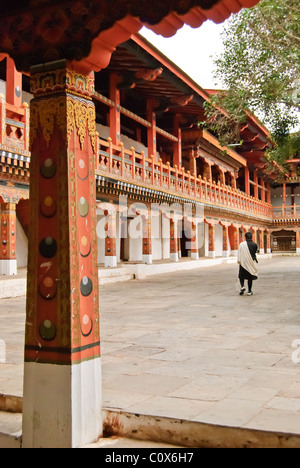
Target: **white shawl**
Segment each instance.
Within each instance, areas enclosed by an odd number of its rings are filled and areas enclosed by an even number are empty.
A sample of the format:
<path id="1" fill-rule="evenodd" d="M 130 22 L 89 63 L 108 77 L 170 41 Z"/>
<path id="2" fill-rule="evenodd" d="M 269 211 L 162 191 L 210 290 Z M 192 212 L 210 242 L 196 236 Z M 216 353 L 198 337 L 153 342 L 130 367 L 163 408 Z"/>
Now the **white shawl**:
<path id="1" fill-rule="evenodd" d="M 245 241 L 240 244 L 238 251 L 238 255 L 237 262 L 239 264 L 252 275 L 254 276 L 258 276 L 258 272 L 256 264 L 253 259 L 250 253 L 248 246 L 247 241 Z"/>

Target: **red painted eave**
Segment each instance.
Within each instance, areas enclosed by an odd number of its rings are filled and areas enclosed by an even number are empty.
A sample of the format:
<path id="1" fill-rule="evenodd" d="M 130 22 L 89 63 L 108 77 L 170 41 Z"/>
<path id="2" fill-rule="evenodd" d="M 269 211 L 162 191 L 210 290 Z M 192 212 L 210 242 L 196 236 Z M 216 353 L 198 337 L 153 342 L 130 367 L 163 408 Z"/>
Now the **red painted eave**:
<path id="1" fill-rule="evenodd" d="M 160 23 L 156 25 L 145 25 L 156 33 L 168 37 L 173 36 L 185 23 L 193 28 L 199 28 L 205 21 L 210 20 L 218 24 L 223 22 L 230 17 L 231 14 L 237 13 L 243 8 L 250 8 L 258 4 L 260 0 L 221 0 L 215 6 L 208 10 L 205 10 L 200 7 L 194 7 L 186 15 L 179 15 L 175 13 L 170 14 Z"/>
<path id="2" fill-rule="evenodd" d="M 118 22 L 110 29 L 102 33 L 94 40 L 91 54 L 87 59 L 83 60 L 81 64 L 83 68 L 90 69 L 99 70 L 106 67 L 109 61 L 111 54 L 115 49 L 117 45 L 130 38 L 130 32 L 135 35 L 141 29 L 143 25 L 150 29 L 157 34 L 166 37 L 171 37 L 186 24 L 194 28 L 198 28 L 207 20 L 211 20 L 216 23 L 222 23 L 233 14 L 237 13 L 243 8 L 250 8 L 258 4 L 260 0 L 220 0 L 220 2 L 209 10 L 205 10 L 200 7 L 194 7 L 186 15 L 179 15 L 173 12 L 164 18 L 159 24 L 153 25 L 147 24 L 146 22 L 142 23 L 139 18 L 134 18 L 129 15 L 122 20 Z M 99 55 L 104 49 L 105 55 L 103 62 L 99 64 Z M 120 30 L 121 32 L 122 40 L 119 39 Z M 153 6 L 155 7 L 155 1 Z"/>

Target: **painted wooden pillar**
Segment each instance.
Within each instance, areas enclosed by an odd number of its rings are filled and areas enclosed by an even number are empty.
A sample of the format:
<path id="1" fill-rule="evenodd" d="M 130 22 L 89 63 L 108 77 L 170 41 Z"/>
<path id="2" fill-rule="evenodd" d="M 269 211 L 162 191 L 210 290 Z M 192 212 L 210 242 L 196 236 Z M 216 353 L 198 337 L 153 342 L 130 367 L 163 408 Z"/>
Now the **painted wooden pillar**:
<path id="1" fill-rule="evenodd" d="M 246 195 L 250 196 L 250 183 L 249 172 L 249 168 L 247 165 L 244 169 L 245 175 L 245 191 Z"/>
<path id="2" fill-rule="evenodd" d="M 256 169 L 253 174 L 254 190 L 254 197 L 257 199 L 259 199 L 258 186 L 258 173 Z"/>
<path id="3" fill-rule="evenodd" d="M 102 412 L 98 282 L 97 257 L 95 171 L 95 108 L 91 98 L 94 87 L 93 75 L 83 76 L 68 67 L 65 61 L 43 65 L 31 69 L 31 87 L 35 97 L 31 102 L 30 130 L 31 134 L 30 220 L 25 345 L 23 416 L 23 447 L 78 447 L 97 440 L 102 434 Z"/>
<path id="4" fill-rule="evenodd" d="M 215 226 L 210 224 L 208 226 L 208 256 L 212 258 L 215 258 Z"/>
<path id="5" fill-rule="evenodd" d="M 252 228 L 252 238 L 253 242 L 257 243 L 257 228 L 255 229 Z"/>
<path id="6" fill-rule="evenodd" d="M 157 145 L 156 124 L 156 115 L 154 111 L 154 103 L 152 99 L 148 99 L 147 102 L 147 120 L 151 123 L 151 127 L 147 127 L 148 155 L 150 157 L 153 155 L 155 162 L 157 159 Z"/>
<path id="7" fill-rule="evenodd" d="M 0 275 L 6 275 L 11 276 L 17 274 L 16 241 L 16 205 L 11 203 L 3 203 L 0 207 L 1 242 L 0 253 Z"/>
<path id="8" fill-rule="evenodd" d="M 4 144 L 6 139 L 6 105 L 5 98 L 4 94 L 0 93 L 0 144 Z"/>
<path id="9" fill-rule="evenodd" d="M 152 264 L 152 255 L 151 224 L 151 211 L 149 210 L 147 214 L 143 217 L 143 240 L 142 253 L 143 263 L 148 264 Z"/>
<path id="10" fill-rule="evenodd" d="M 110 73 L 110 98 L 116 105 L 110 109 L 110 136 L 112 140 L 112 144 L 119 145 L 121 140 L 121 124 L 120 101 L 120 91 L 118 87 L 119 75 L 115 73 Z"/>
<path id="11" fill-rule="evenodd" d="M 104 267 L 117 267 L 116 241 L 116 210 L 105 210 L 104 213 L 106 217 L 105 232 L 105 254 Z"/>
<path id="12" fill-rule="evenodd" d="M 263 230 L 259 230 L 259 250 L 260 254 L 264 254 L 265 253 L 264 250 L 264 232 Z"/>
<path id="13" fill-rule="evenodd" d="M 199 238 L 198 231 L 198 224 L 195 218 L 192 222 L 191 225 L 191 259 L 198 260 L 199 258 L 199 246 L 198 248 L 199 241 L 198 243 Z"/>
<path id="14" fill-rule="evenodd" d="M 271 188 L 270 183 L 267 183 L 266 186 L 267 191 L 266 192 L 266 199 L 267 203 L 271 204 Z"/>
<path id="15" fill-rule="evenodd" d="M 7 59 L 6 82 L 6 102 L 16 107 L 20 108 L 22 104 L 22 73 L 18 72 L 15 67 L 14 61 L 9 57 Z"/>
<path id="16" fill-rule="evenodd" d="M 284 181 L 283 186 L 283 196 L 282 194 L 283 199 L 282 210 L 282 215 L 285 216 L 286 212 L 286 184 Z"/>
<path id="17" fill-rule="evenodd" d="M 271 232 L 269 231 L 268 230 L 266 234 L 267 238 L 267 253 L 270 254 L 271 252 Z"/>
<path id="18" fill-rule="evenodd" d="M 261 183 L 260 184 L 262 188 L 261 189 L 261 199 L 264 203 L 266 199 L 265 183 L 263 178 L 261 178 L 260 181 Z"/>
<path id="19" fill-rule="evenodd" d="M 170 261 L 177 262 L 179 258 L 178 251 L 178 226 L 176 218 L 170 218 Z"/>
<path id="20" fill-rule="evenodd" d="M 230 225 L 228 229 L 232 255 L 236 256 L 238 254 L 239 242 L 239 228 L 238 226 Z"/>
<path id="21" fill-rule="evenodd" d="M 300 254 L 300 232 L 298 229 L 296 232 L 296 253 L 299 254 Z"/>
<path id="22" fill-rule="evenodd" d="M 228 234 L 228 227 L 227 225 L 223 225 L 223 256 L 225 257 L 229 257 L 230 253 L 229 239 Z"/>
<path id="23" fill-rule="evenodd" d="M 182 164 L 182 134 L 181 129 L 179 125 L 180 116 L 181 115 L 177 114 L 174 117 L 174 135 L 178 138 L 178 142 L 174 142 L 174 148 L 173 165 L 177 166 L 178 170 L 181 170 Z"/>

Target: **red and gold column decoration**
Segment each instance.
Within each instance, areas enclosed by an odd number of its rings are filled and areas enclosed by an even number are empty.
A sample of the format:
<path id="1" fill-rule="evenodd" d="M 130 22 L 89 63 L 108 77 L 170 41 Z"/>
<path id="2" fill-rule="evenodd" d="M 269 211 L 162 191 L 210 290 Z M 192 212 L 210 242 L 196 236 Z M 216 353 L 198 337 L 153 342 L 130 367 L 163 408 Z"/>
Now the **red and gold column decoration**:
<path id="1" fill-rule="evenodd" d="M 0 212 L 1 240 L 0 259 L 0 275 L 16 275 L 17 273 L 16 241 L 16 205 L 11 203 L 3 203 L 0 207 L 1 211 Z"/>
<path id="2" fill-rule="evenodd" d="M 32 86 L 35 97 L 31 104 L 31 184 L 30 188 L 31 214 L 29 249 L 31 253 L 28 269 L 29 285 L 27 303 L 26 359 L 41 362 L 50 362 L 60 364 L 80 361 L 100 355 L 98 304 L 98 284 L 96 231 L 96 205 L 94 165 L 95 139 L 95 109 L 90 97 L 93 89 L 93 78 L 81 76 L 74 71 L 63 68 L 32 75 Z"/>
<path id="3" fill-rule="evenodd" d="M 84 76 L 72 69 L 68 69 L 65 61 L 54 64 L 46 64 L 31 70 L 31 89 L 35 96 L 31 103 L 30 136 L 31 142 L 30 211 L 29 244 L 25 345 L 23 434 L 25 434 L 24 445 L 77 446 L 85 441 L 94 440 L 101 434 L 101 374 L 96 224 L 95 145 L 95 109 L 91 98 L 94 88 L 94 75 Z M 36 420 L 43 421 L 42 427 L 38 427 Z M 43 400 L 38 396 L 43 393 Z"/>

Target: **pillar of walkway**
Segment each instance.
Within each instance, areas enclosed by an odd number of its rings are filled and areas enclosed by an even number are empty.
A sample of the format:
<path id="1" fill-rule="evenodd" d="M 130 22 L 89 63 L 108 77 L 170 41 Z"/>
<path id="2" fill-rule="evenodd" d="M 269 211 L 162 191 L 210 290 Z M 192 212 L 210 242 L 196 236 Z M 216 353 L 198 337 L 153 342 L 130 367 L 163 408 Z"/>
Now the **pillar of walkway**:
<path id="1" fill-rule="evenodd" d="M 215 258 L 215 225 L 209 224 L 208 225 L 208 256 L 212 258 Z"/>
<path id="2" fill-rule="evenodd" d="M 170 261 L 175 262 L 177 262 L 179 258 L 178 253 L 178 224 L 176 218 L 170 218 Z"/>
<path id="3" fill-rule="evenodd" d="M 239 244 L 239 226 L 235 225 L 231 225 L 229 228 L 229 234 L 231 249 L 232 255 L 237 256 L 238 252 Z"/>
<path id="4" fill-rule="evenodd" d="M 198 230 L 198 226 L 197 219 L 194 218 L 191 224 L 191 259 L 196 260 L 200 259 L 199 258 L 199 249 L 198 244 L 199 244 L 198 240 L 199 240 Z"/>
<path id="5" fill-rule="evenodd" d="M 259 252 L 260 254 L 264 254 L 265 253 L 264 248 L 264 232 L 263 230 L 259 230 Z"/>
<path id="6" fill-rule="evenodd" d="M 267 254 L 270 254 L 271 252 L 271 232 L 269 231 L 267 231 Z"/>
<path id="7" fill-rule="evenodd" d="M 296 253 L 299 254 L 300 254 L 300 232 L 298 229 L 296 232 Z"/>
<path id="8" fill-rule="evenodd" d="M 31 103 L 31 152 L 29 254 L 27 289 L 24 378 L 23 421 L 23 447 L 58 448 L 79 447 L 97 440 L 102 434 L 102 411 L 98 280 L 97 257 L 95 171 L 95 109 L 91 97 L 94 87 L 94 74 L 84 76 L 69 67 L 65 61 L 35 67 L 31 69 L 31 87 L 35 96 Z"/>
<path id="9" fill-rule="evenodd" d="M 143 263 L 148 264 L 152 264 L 152 251 L 151 230 L 151 211 L 149 211 L 143 217 L 143 238 L 142 255 Z"/>
<path id="10" fill-rule="evenodd" d="M 16 205 L 11 203 L 2 203 L 0 206 L 1 246 L 0 251 L 0 275 L 6 275 L 10 276 L 18 274 L 17 273 L 16 240 Z"/>
<path id="11" fill-rule="evenodd" d="M 111 267 L 117 267 L 116 241 L 116 211 L 113 206 L 113 210 L 105 210 L 104 213 L 106 217 L 105 232 L 105 255 L 104 266 L 108 268 Z"/>
<path id="12" fill-rule="evenodd" d="M 222 255 L 225 257 L 229 257 L 230 253 L 230 248 L 228 234 L 228 227 L 227 225 L 223 225 L 223 250 Z"/>

